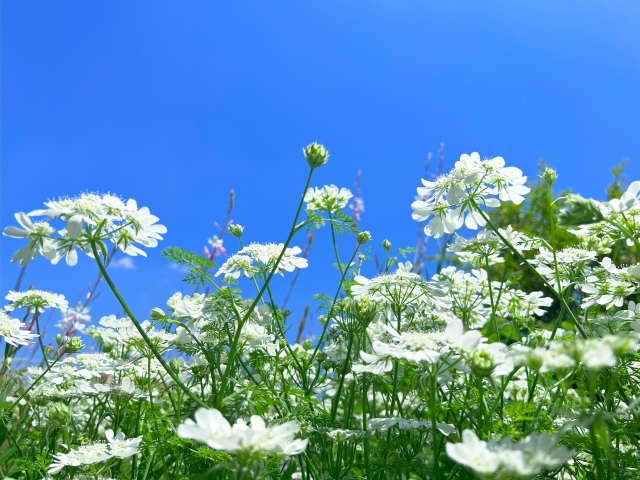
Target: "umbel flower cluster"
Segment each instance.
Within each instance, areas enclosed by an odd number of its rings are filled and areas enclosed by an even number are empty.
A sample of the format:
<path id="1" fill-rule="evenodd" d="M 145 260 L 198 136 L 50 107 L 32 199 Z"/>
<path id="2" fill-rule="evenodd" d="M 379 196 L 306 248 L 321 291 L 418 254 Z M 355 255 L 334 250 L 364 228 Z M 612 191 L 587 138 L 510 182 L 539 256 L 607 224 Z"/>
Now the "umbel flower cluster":
<path id="1" fill-rule="evenodd" d="M 412 205 L 414 218 L 438 249 L 432 260 L 406 248 L 394 255 L 390 241 L 382 241 L 382 260 L 371 251 L 371 233 L 357 229 L 362 208 L 355 219 L 345 213 L 353 193 L 333 185 L 312 187 L 313 173 L 328 162 L 328 151 L 316 142 L 303 150 L 310 170 L 289 233 L 272 243 L 245 242 L 248 230 L 228 219 L 203 256 L 172 246 L 162 254 L 185 269 L 188 291 L 176 293 L 148 313 L 134 312 L 126 300 L 137 293 L 119 291 L 108 270 L 115 255 L 145 255 L 145 248 L 156 247 L 166 230 L 148 209 L 110 194 L 91 193 L 45 202 L 45 209 L 15 215 L 18 226 L 6 226 L 4 234 L 24 242 L 11 259 L 24 269 L 37 256 L 74 266 L 81 251 L 96 265 L 98 277 L 83 300 L 72 307 L 63 295 L 32 288 L 7 291 L 0 321 L 4 355 L 0 372 L 0 477 L 10 479 L 400 479 L 631 479 L 640 476 L 639 416 L 640 394 L 640 263 L 640 182 L 633 182 L 615 198 L 606 201 L 554 196 L 555 171 L 547 168 L 535 184 L 500 157 L 484 159 L 477 153 L 461 156 L 450 173 L 424 180 Z M 312 336 L 304 335 L 308 306 L 295 339 L 294 314 L 284 308 L 299 275 L 306 275 L 310 242 L 325 229 L 332 241 L 335 289 L 317 294 L 312 303 L 321 314 Z M 118 300 L 119 309 L 94 320 L 89 313 L 99 289 Z M 528 195 L 536 195 L 537 217 L 545 220 L 539 232 L 518 220 Z M 292 282 L 286 297 L 280 298 L 282 275 Z M 60 316 L 53 336 L 47 321 Z M 308 232 L 305 250 L 297 242 Z M 223 244 L 231 236 L 236 247 Z"/>

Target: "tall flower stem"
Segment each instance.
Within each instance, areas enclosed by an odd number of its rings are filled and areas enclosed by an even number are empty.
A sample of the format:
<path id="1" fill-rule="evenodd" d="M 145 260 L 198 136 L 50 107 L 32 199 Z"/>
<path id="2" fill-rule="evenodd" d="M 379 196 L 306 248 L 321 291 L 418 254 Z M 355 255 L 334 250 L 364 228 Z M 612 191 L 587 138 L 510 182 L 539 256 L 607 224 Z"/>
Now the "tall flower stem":
<path id="1" fill-rule="evenodd" d="M 437 387 L 436 380 L 435 366 L 430 378 L 430 403 L 432 430 L 432 440 L 434 463 L 434 474 L 436 479 L 440 478 L 439 457 L 439 450 L 438 443 L 436 440 L 437 432 L 438 432 L 437 428 L 436 391 Z"/>
<path id="2" fill-rule="evenodd" d="M 264 283 L 243 317 L 238 319 L 238 323 L 232 344 L 229 352 L 227 368 L 223 374 L 217 403 L 220 405 L 224 396 L 230 372 L 231 372 L 233 363 L 237 354 L 238 343 L 242 328 L 261 299 L 276 271 L 280 262 L 299 227 L 297 222 L 301 212 L 304 201 L 305 194 L 309 187 L 314 169 L 311 167 L 302 195 L 287 239 L 281 251 Z"/>
<path id="3" fill-rule="evenodd" d="M 554 288 L 547 279 L 542 276 L 527 260 L 500 232 L 493 224 L 486 213 L 480 209 L 476 202 L 472 199 L 470 199 L 471 204 L 474 206 L 475 210 L 479 212 L 490 228 L 509 249 L 514 256 L 529 268 L 529 270 L 549 288 L 553 292 L 556 297 L 566 308 L 571 317 L 576 328 L 585 339 L 587 336 L 561 293 Z"/>
<path id="4" fill-rule="evenodd" d="M 311 365 L 316 356 L 319 349 L 322 344 L 335 308 L 335 305 L 342 289 L 343 284 L 350 265 L 352 264 L 359 250 L 359 243 L 350 260 L 342 274 L 342 276 L 327 316 L 327 320 L 324 325 L 320 337 L 319 337 L 315 348 L 313 353 L 306 364 L 307 370 Z M 308 388 L 306 393 L 310 392 L 314 385 L 312 383 Z"/>
<path id="5" fill-rule="evenodd" d="M 333 223 L 333 217 L 331 213 L 329 213 L 329 220 L 332 239 L 332 241 L 334 252 L 339 270 L 342 276 L 343 270 L 340 258 L 338 251 L 336 238 L 335 231 Z M 344 267 L 347 268 L 348 266 Z"/>
<path id="6" fill-rule="evenodd" d="M 353 342 L 354 337 L 355 336 L 351 335 L 349 341 L 345 362 L 340 380 L 338 387 L 332 406 L 331 414 L 331 418 L 332 422 L 335 422 L 338 406 L 340 401 L 340 397 L 345 377 L 350 363 L 351 358 L 351 353 Z"/>
<path id="7" fill-rule="evenodd" d="M 49 369 L 50 365 L 47 357 L 47 353 L 42 339 L 42 335 L 40 330 L 39 319 L 39 312 L 36 306 L 34 313 L 34 321 L 36 325 L 36 329 L 38 336 L 38 340 L 42 353 L 44 362 Z"/>
<path id="8" fill-rule="evenodd" d="M 91 241 L 91 245 L 94 257 L 103 276 L 108 285 L 142 337 L 144 341 L 155 357 L 163 367 L 168 374 L 174 381 L 187 395 L 190 398 L 199 405 L 206 408 L 208 406 L 200 399 L 185 385 L 167 363 L 138 321 L 128 305 L 123 298 L 113 282 L 100 258 L 95 241 Z"/>

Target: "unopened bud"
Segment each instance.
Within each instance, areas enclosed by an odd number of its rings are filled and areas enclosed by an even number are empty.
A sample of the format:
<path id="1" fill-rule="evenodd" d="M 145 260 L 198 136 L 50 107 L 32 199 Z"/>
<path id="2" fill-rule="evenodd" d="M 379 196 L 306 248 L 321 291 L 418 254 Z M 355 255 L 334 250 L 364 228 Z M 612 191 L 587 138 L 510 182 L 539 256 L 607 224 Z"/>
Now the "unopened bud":
<path id="1" fill-rule="evenodd" d="M 238 224 L 231 224 L 228 228 L 230 233 L 236 237 L 240 239 L 243 233 L 244 227 Z"/>
<path id="2" fill-rule="evenodd" d="M 383 249 L 388 253 L 390 250 L 392 245 L 390 241 L 386 239 L 382 242 Z"/>
<path id="3" fill-rule="evenodd" d="M 365 244 L 371 241 L 372 237 L 369 231 L 358 232 L 357 239 L 359 244 Z"/>
<path id="4" fill-rule="evenodd" d="M 303 148 L 303 152 L 308 163 L 310 168 L 314 169 L 326 164 L 329 158 L 329 154 L 323 145 L 314 142 L 305 148 Z"/>
<path id="5" fill-rule="evenodd" d="M 46 411 L 46 418 L 50 421 L 51 426 L 56 427 L 60 427 L 70 425 L 71 421 L 71 412 L 68 406 L 63 403 L 59 402 L 55 402 L 49 406 Z"/>
<path id="6" fill-rule="evenodd" d="M 85 348 L 85 346 L 83 343 L 82 339 L 79 337 L 72 337 L 69 341 L 65 346 L 65 352 L 68 353 L 75 353 L 79 352 Z"/>
<path id="7" fill-rule="evenodd" d="M 549 167 L 546 167 L 542 175 L 542 178 L 546 185 L 550 187 L 554 184 L 557 178 L 557 171 Z"/>
<path id="8" fill-rule="evenodd" d="M 166 317 L 165 312 L 161 309 L 157 307 L 155 307 L 151 309 L 150 314 L 150 318 L 153 320 L 160 320 Z"/>
<path id="9" fill-rule="evenodd" d="M 490 352 L 480 349 L 476 349 L 469 357 L 468 362 L 473 373 L 482 378 L 489 377 L 494 370 L 496 366 L 494 359 Z"/>
<path id="10" fill-rule="evenodd" d="M 174 358 L 169 361 L 169 365 L 172 371 L 176 373 L 177 374 L 179 374 L 181 369 L 180 368 L 180 364 L 177 359 Z"/>

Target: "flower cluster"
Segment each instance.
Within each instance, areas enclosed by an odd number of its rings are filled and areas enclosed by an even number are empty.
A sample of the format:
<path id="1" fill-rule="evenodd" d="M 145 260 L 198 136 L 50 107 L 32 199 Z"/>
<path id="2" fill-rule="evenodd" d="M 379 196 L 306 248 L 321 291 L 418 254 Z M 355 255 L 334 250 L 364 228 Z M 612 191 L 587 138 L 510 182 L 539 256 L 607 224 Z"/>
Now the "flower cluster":
<path id="1" fill-rule="evenodd" d="M 242 275 L 250 278 L 260 271 L 260 266 L 269 271 L 275 267 L 277 260 L 277 270 L 282 276 L 285 271 L 291 272 L 298 268 L 306 268 L 308 265 L 308 259 L 296 256 L 302 252 L 299 247 L 285 248 L 283 244 L 276 244 L 270 243 L 266 244 L 252 243 L 227 259 L 214 276 L 223 275 L 237 279 Z"/>
<path id="2" fill-rule="evenodd" d="M 173 294 L 143 320 L 110 278 L 107 242 L 133 256 L 156 244 L 165 230 L 148 210 L 110 195 L 84 194 L 75 198 L 46 202 L 47 209 L 15 216 L 21 228 L 9 226 L 4 233 L 28 242 L 13 258 L 24 265 L 39 254 L 57 263 L 64 255 L 74 265 L 78 249 L 94 257 L 100 275 L 82 301 L 70 306 L 64 296 L 41 290 L 11 290 L 0 316 L 0 337 L 6 346 L 0 368 L 3 426 L 8 438 L 1 471 L 12 475 L 24 471 L 29 478 L 102 479 L 236 478 L 277 479 L 363 478 L 368 479 L 447 478 L 520 479 L 549 477 L 576 480 L 632 477 L 640 468 L 636 413 L 640 397 L 640 199 L 640 182 L 633 182 L 619 198 L 601 202 L 570 195 L 562 199 L 559 217 L 551 201 L 556 172 L 545 168 L 530 201 L 517 209 L 491 210 L 508 201 L 521 206 L 530 189 L 522 172 L 499 157 L 482 161 L 476 153 L 462 156 L 450 173 L 424 183 L 413 206 L 415 220 L 426 222 L 426 236 L 443 237 L 436 245 L 426 242 L 420 226 L 416 249 L 394 249 L 386 239 L 378 252 L 369 232 L 355 229 L 361 207 L 354 207 L 355 222 L 343 212 L 353 194 L 332 185 L 301 191 L 300 206 L 307 201 L 307 219 L 300 221 L 299 207 L 286 243 L 244 243 L 244 229 L 230 220 L 233 192 L 226 220 L 202 256 L 172 246 L 163 254 L 189 270 L 184 280 L 197 288 Z M 326 223 L 337 270 L 335 288 L 304 303 L 287 302 L 309 262 L 293 239 L 304 227 L 320 230 Z M 111 289 L 121 306 L 94 318 L 97 287 Z M 325 147 L 315 143 L 303 150 L 312 174 L 329 159 Z M 287 294 L 271 283 L 275 273 L 294 272 Z M 234 235 L 242 248 L 227 258 L 223 236 Z M 56 236 L 54 220 L 66 223 Z M 217 272 L 213 259 L 224 258 Z M 463 226 L 480 231 L 466 235 Z"/>
<path id="3" fill-rule="evenodd" d="M 435 181 L 422 180 L 423 186 L 417 189 L 418 195 L 425 199 L 416 200 L 412 205 L 414 220 L 425 221 L 431 218 L 425 229 L 426 235 L 438 238 L 445 233 L 453 233 L 464 225 L 471 229 L 486 225 L 485 215 L 479 207 L 498 207 L 501 201 L 510 201 L 518 205 L 524 201 L 523 195 L 529 192 L 530 188 L 524 185 L 527 177 L 522 175 L 522 171 L 515 167 L 505 167 L 505 161 L 501 156 L 492 159 L 482 160 L 476 151 L 470 155 L 462 155 L 450 173 L 439 177 Z"/>
<path id="4" fill-rule="evenodd" d="M 113 430 L 110 429 L 105 432 L 107 442 L 87 444 L 82 446 L 77 449 L 72 449 L 66 454 L 61 453 L 54 455 L 54 460 L 49 468 L 48 473 L 54 475 L 60 472 L 63 468 L 68 466 L 75 467 L 103 462 L 113 458 L 124 459 L 137 454 L 142 440 L 142 436 L 130 439 L 126 439 L 122 431 L 115 436 Z"/>
<path id="5" fill-rule="evenodd" d="M 329 213 L 333 213 L 345 207 L 353 195 L 348 189 L 344 188 L 339 189 L 334 184 L 320 188 L 311 188 L 305 193 L 304 201 L 307 202 L 307 210 L 323 211 Z"/>
<path id="6" fill-rule="evenodd" d="M 179 426 L 177 432 L 180 437 L 192 439 L 206 444 L 211 448 L 233 453 L 257 451 L 287 455 L 298 455 L 306 449 L 309 440 L 293 439 L 300 430 L 300 426 L 297 422 L 292 421 L 279 425 L 267 427 L 263 419 L 255 415 L 251 417 L 249 426 L 243 419 L 238 419 L 232 427 L 217 409 L 209 409 L 199 408 L 194 415 L 195 422 L 189 419 Z"/>
<path id="7" fill-rule="evenodd" d="M 39 253 L 56 265 L 64 256 L 68 265 L 76 265 L 78 258 L 78 249 L 92 256 L 92 242 L 103 242 L 108 239 L 124 253 L 134 256 L 147 254 L 138 245 L 149 248 L 156 246 L 168 229 L 162 225 L 157 224 L 158 217 L 152 215 L 147 207 L 138 208 L 137 202 L 131 198 L 126 202 L 113 194 L 84 193 L 74 198 L 64 198 L 45 202 L 46 209 L 35 210 L 27 214 L 18 212 L 15 217 L 22 229 L 12 226 L 6 228 L 3 234 L 11 237 L 28 239 L 28 244 L 22 248 L 12 257 L 12 261 L 26 266 Z M 65 225 L 54 237 L 55 229 L 49 224 L 50 220 L 61 220 Z M 33 223 L 30 217 L 47 217 L 49 220 L 43 220 Z"/>

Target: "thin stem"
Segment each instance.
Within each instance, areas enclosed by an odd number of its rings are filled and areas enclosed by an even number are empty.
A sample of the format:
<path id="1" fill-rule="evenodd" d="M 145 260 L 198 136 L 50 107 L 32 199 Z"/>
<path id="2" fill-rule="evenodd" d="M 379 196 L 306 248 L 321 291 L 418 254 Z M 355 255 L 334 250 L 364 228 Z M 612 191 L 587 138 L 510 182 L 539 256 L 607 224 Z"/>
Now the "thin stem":
<path id="1" fill-rule="evenodd" d="M 246 321 L 249 317 L 262 297 L 274 275 L 277 270 L 279 264 L 296 232 L 298 231 L 298 227 L 297 223 L 304 201 L 305 194 L 309 187 L 314 169 L 311 168 L 294 219 L 289 235 L 280 253 L 263 285 L 246 312 L 243 317 L 238 319 L 238 323 L 232 345 L 229 354 L 227 368 L 223 374 L 217 403 L 220 404 L 223 399 L 229 375 L 232 369 L 233 363 L 235 359 L 237 347 L 240 336 L 241 330 Z"/>
<path id="2" fill-rule="evenodd" d="M 332 405 L 331 418 L 332 422 L 334 422 L 337 414 L 338 404 L 339 406 L 341 392 L 346 374 L 350 363 L 350 359 L 354 336 L 351 334 L 349 341 L 345 362 L 340 380 L 337 391 Z"/>
<path id="3" fill-rule="evenodd" d="M 330 320 L 332 317 L 336 302 L 339 295 L 342 290 L 342 286 L 344 282 L 346 275 L 348 271 L 348 267 L 352 264 L 354 259 L 357 254 L 359 249 L 359 244 L 343 273 L 337 290 L 332 302 L 332 304 L 327 316 L 327 320 L 324 326 L 313 353 L 309 360 L 306 364 L 307 368 L 311 365 L 324 339 Z"/>
<path id="4" fill-rule="evenodd" d="M 43 342 L 39 324 L 39 311 L 37 306 L 34 312 L 34 321 L 36 325 L 36 329 L 38 336 L 38 340 L 42 353 L 45 364 L 49 368 L 50 364 L 47 357 L 46 349 Z"/>
<path id="5" fill-rule="evenodd" d="M 562 295 L 549 283 L 547 279 L 538 272 L 533 265 L 530 264 L 527 260 L 499 231 L 492 223 L 484 211 L 480 209 L 476 202 L 472 199 L 469 200 L 474 207 L 481 215 L 491 229 L 510 250 L 515 257 L 526 265 L 536 277 L 540 279 L 554 294 L 561 302 L 564 305 L 571 316 L 574 324 L 576 328 L 585 339 L 587 336 Z"/>
<path id="6" fill-rule="evenodd" d="M 434 473 L 436 479 L 440 478 L 440 473 L 438 443 L 436 440 L 438 429 L 437 431 L 436 389 L 436 376 L 434 370 L 430 377 L 430 403 L 432 430 L 432 439 L 434 463 Z"/>
<path id="7" fill-rule="evenodd" d="M 194 402 L 203 407 L 208 407 L 205 403 L 194 394 L 190 390 L 180 379 L 167 363 L 138 321 L 128 305 L 119 292 L 109 275 L 100 258 L 95 241 L 91 241 L 91 245 L 94 257 L 103 276 L 108 285 L 142 337 L 144 341 L 165 370 L 174 381 Z"/>
<path id="8" fill-rule="evenodd" d="M 343 272 L 342 265 L 340 259 L 338 251 L 335 233 L 335 230 L 333 224 L 333 217 L 331 213 L 329 211 L 329 220 L 332 239 L 332 241 L 334 252 L 339 270 L 342 276 Z M 348 268 L 348 265 L 347 267 L 344 268 Z M 359 248 L 359 243 L 358 246 Z"/>

